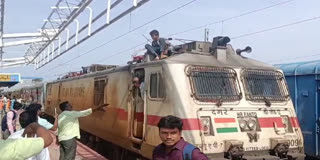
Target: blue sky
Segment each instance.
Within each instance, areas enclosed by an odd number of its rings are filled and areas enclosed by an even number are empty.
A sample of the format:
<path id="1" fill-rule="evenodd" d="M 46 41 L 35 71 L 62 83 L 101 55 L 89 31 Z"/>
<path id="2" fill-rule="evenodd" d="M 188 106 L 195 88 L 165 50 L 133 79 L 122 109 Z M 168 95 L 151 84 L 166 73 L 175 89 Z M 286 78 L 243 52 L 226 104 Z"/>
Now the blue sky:
<path id="1" fill-rule="evenodd" d="M 157 28 L 162 36 L 169 35 L 205 24 L 241 14 L 250 11 L 272 5 L 284 1 L 276 0 L 225 0 L 221 1 L 213 0 L 198 0 L 187 6 L 108 44 L 65 64 L 68 61 L 116 37 L 161 15 L 190 1 L 191 0 L 151 0 L 149 2 L 131 14 L 131 25 L 130 22 L 130 15 L 125 17 L 93 37 L 89 40 L 40 69 L 36 71 L 33 66 L 27 66 L 4 69 L 0 69 L 0 72 L 18 72 L 25 76 L 38 76 L 51 80 L 67 72 L 80 70 L 81 66 L 87 66 L 91 64 L 109 64 L 124 65 L 131 57 L 135 50 L 143 49 L 143 45 L 119 55 L 109 57 L 120 51 L 130 48 L 146 41 L 142 35 L 148 36 L 149 31 Z M 253 52 L 244 55 L 268 63 L 284 63 L 298 61 L 315 60 L 320 59 L 320 48 L 319 42 L 320 32 L 320 19 L 316 20 L 262 33 L 231 40 L 231 44 L 236 48 L 243 48 L 248 45 L 253 48 Z M 282 25 L 309 18 L 320 16 L 320 1 L 316 0 L 295 0 L 285 4 L 237 18 L 222 23 L 206 26 L 210 31 L 210 40 L 215 36 L 222 35 L 233 37 Z M 29 0 L 27 1 L 15 0 L 6 1 L 5 20 L 5 33 L 35 32 L 42 26 L 43 22 L 51 11 L 50 7 L 55 5 L 56 1 L 50 0 Z M 175 38 L 203 40 L 204 28 L 199 29 L 173 36 Z M 5 48 L 5 58 L 12 57 L 23 56 L 27 46 Z M 95 0 L 91 5 L 94 10 L 94 16 L 106 5 L 106 0 Z M 114 14 L 132 3 L 131 0 L 124 0 L 125 2 L 118 9 L 114 11 Z M 81 26 L 85 24 L 88 15 L 84 13 L 79 18 Z M 73 23 L 70 28 L 74 27 Z M 319 54 L 315 56 L 309 55 Z"/>

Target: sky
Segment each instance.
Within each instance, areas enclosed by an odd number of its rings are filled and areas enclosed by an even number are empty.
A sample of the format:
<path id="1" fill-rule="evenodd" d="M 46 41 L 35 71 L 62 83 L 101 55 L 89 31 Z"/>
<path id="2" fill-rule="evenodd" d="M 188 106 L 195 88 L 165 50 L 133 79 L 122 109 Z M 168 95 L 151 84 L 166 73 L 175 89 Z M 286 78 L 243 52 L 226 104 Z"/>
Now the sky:
<path id="1" fill-rule="evenodd" d="M 318 0 L 240 0 L 197 0 L 184 7 L 177 10 L 150 23 L 148 22 L 181 6 L 192 0 L 151 0 L 128 15 L 119 20 L 75 48 L 56 59 L 47 65 L 37 70 L 32 66 L 26 66 L 10 68 L 0 68 L 0 72 L 19 73 L 23 76 L 28 76 L 41 77 L 47 80 L 52 80 L 71 71 L 80 71 L 82 66 L 87 66 L 94 64 L 125 65 L 136 51 L 143 49 L 143 45 L 133 48 L 140 44 L 147 43 L 146 39 L 143 35 L 148 37 L 151 30 L 156 29 L 160 31 L 160 36 L 166 37 L 196 40 L 202 41 L 204 38 L 204 29 L 209 28 L 209 38 L 211 41 L 213 37 L 222 35 L 231 37 L 231 43 L 235 49 L 251 46 L 253 50 L 251 53 L 244 53 L 245 56 L 271 64 L 275 64 L 314 60 L 320 60 L 320 47 L 319 43 L 320 31 L 320 18 L 306 22 L 271 30 L 269 29 L 320 16 L 320 1 Z M 4 33 L 12 33 L 35 32 L 40 28 L 51 11 L 50 7 L 55 5 L 57 1 L 49 0 L 29 0 L 27 1 L 15 0 L 6 1 L 5 12 Z M 23 56 L 28 46 L 11 47 L 4 48 L 5 53 L 3 58 L 18 57 Z M 94 0 L 90 5 L 93 9 L 93 15 L 95 16 L 108 5 L 106 0 Z M 132 5 L 132 0 L 125 0 L 113 10 L 111 10 L 111 18 Z M 88 22 L 88 12 L 84 11 L 78 18 L 81 27 Z M 282 2 L 288 2 L 281 5 L 244 15 L 243 14 L 249 12 L 279 3 Z M 105 22 L 107 18 L 103 18 L 93 25 L 94 30 Z M 221 20 L 240 15 L 242 16 L 221 22 L 212 24 Z M 174 34 L 194 28 L 199 26 L 204 26 L 194 30 L 178 34 Z M 75 30 L 75 24 L 71 23 L 69 28 L 73 33 Z M 236 38 L 236 37 L 260 31 L 264 32 Z M 115 40 L 112 39 L 130 31 L 132 31 L 124 36 Z M 136 30 L 132 30 L 144 24 L 148 24 Z M 172 43 L 179 43 L 175 41 Z"/>

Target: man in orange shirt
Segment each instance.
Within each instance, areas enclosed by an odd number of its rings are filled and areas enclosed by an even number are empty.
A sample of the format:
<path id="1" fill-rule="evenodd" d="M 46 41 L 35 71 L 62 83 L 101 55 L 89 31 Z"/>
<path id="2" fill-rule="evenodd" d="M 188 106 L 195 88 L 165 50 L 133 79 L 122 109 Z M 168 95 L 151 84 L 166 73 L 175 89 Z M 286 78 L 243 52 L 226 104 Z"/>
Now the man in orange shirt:
<path id="1" fill-rule="evenodd" d="M 10 111 L 11 103 L 11 98 L 7 98 L 7 102 L 5 110 L 6 110 L 6 112 Z"/>
<path id="2" fill-rule="evenodd" d="M 4 96 L 2 95 L 0 99 L 0 117 L 2 120 L 2 117 L 4 113 Z"/>

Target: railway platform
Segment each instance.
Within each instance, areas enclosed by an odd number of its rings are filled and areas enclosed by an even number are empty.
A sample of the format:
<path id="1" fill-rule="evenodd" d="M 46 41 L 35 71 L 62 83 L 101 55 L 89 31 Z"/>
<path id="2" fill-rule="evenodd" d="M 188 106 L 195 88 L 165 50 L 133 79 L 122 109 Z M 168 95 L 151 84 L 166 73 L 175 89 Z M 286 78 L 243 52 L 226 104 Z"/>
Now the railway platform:
<path id="1" fill-rule="evenodd" d="M 87 146 L 78 141 L 77 142 L 77 147 L 76 156 L 76 160 L 109 160 L 104 157 Z M 59 147 L 60 146 L 56 145 L 56 137 L 54 133 L 52 132 L 50 132 L 53 139 L 53 143 L 49 146 L 50 158 L 52 160 L 59 160 L 59 155 L 60 155 L 59 151 Z M 20 128 L 20 126 L 21 125 L 17 124 L 18 126 L 16 127 Z M 0 133 L 0 138 L 2 138 L 1 131 Z M 0 118 L 2 119 L 1 115 Z M 0 125 L 1 127 L 1 123 Z"/>
<path id="2" fill-rule="evenodd" d="M 77 142 L 77 147 L 76 156 L 76 160 L 109 160 L 104 157 L 87 146 L 78 141 Z M 50 158 L 52 160 L 59 160 L 59 147 L 60 146 L 56 145 L 56 138 L 54 134 L 52 132 L 51 134 L 53 139 L 53 143 L 49 146 Z"/>

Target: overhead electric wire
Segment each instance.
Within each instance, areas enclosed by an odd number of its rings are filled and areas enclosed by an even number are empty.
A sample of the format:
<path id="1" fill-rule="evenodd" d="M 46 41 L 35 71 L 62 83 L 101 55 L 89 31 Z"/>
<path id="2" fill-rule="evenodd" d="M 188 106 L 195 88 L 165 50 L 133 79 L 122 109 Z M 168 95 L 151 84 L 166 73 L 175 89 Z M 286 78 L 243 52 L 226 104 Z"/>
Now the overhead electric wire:
<path id="1" fill-rule="evenodd" d="M 134 29 L 127 32 L 98 46 L 88 51 L 73 58 L 69 61 L 65 62 L 67 63 L 76 59 L 80 58 L 80 57 L 89 53 L 110 43 L 118 39 L 123 37 L 128 34 L 149 24 L 161 18 L 186 6 L 196 1 L 197 0 L 193 0 L 186 3 L 156 18 L 151 20 L 146 23 L 135 28 Z M 254 13 L 268 9 L 285 4 L 296 0 L 288 0 L 286 1 L 285 1 L 267 6 L 262 8 L 257 9 L 247 12 L 234 16 L 230 17 L 217 21 L 209 23 L 193 28 L 180 32 L 168 35 L 168 37 L 179 34 L 191 31 L 197 29 L 202 28 L 206 26 L 222 22 L 230 20 L 237 18 Z"/>
<path id="2" fill-rule="evenodd" d="M 280 62 L 281 61 L 288 60 L 292 60 L 304 58 L 308 58 L 316 56 L 320 56 L 320 54 L 314 54 L 312 55 L 306 56 L 302 56 L 289 58 L 281 59 L 272 61 L 268 61 L 267 63 Z"/>
<path id="3" fill-rule="evenodd" d="M 297 21 L 291 23 L 278 26 L 262 30 L 249 33 L 233 37 L 230 39 L 234 39 L 250 36 L 256 34 L 257 34 L 270 31 L 283 28 L 299 24 L 315 20 L 320 19 L 320 16 L 315 17 Z"/>
<path id="4" fill-rule="evenodd" d="M 168 12 L 137 27 L 132 30 L 129 31 L 102 44 L 94 48 L 75 57 L 67 61 L 52 68 L 53 69 L 60 67 L 72 61 L 81 57 L 82 56 L 92 52 L 93 51 L 106 45 L 128 34 L 145 26 L 159 19 L 188 5 L 196 1 L 197 0 L 193 0 L 186 3 Z M 180 34 L 194 30 L 205 27 L 209 25 L 210 25 L 227 21 L 237 18 L 254 13 L 268 9 L 285 4 L 296 0 L 288 0 L 282 2 L 271 5 L 261 8 L 257 9 L 244 13 L 234 16 L 217 21 L 209 23 L 183 31 L 175 33 L 168 35 L 168 37 L 175 35 Z M 108 59 L 117 55 L 119 55 L 131 50 L 144 44 L 146 42 L 143 42 L 143 43 L 116 53 L 109 56 L 104 59 L 102 60 L 104 60 Z M 311 20 L 307 19 L 306 20 L 295 22 L 291 24 L 292 25 L 302 23 L 306 21 L 310 21 Z M 248 36 L 247 34 L 243 35 L 242 35 L 234 37 L 235 39 L 240 37 Z M 286 25 L 278 26 L 280 28 L 286 27 L 291 25 L 289 24 Z M 248 34 L 255 34 L 262 33 L 262 31 L 258 31 L 257 32 L 251 33 Z M 274 28 L 266 29 L 266 31 L 265 32 L 269 30 L 273 30 L 277 29 L 275 26 Z M 313 19 L 315 18 L 310 18 Z"/>
<path id="5" fill-rule="evenodd" d="M 67 63 L 72 61 L 78 58 L 91 52 L 108 44 L 120 38 L 125 36 L 126 35 L 143 27 L 151 23 L 168 15 L 176 11 L 193 3 L 198 0 L 192 0 L 182 5 L 159 16 L 158 17 L 151 20 L 133 29 L 128 31 L 123 34 L 116 37 L 98 46 L 92 49 L 77 56 L 64 63 L 52 68 L 53 69 Z"/>
<path id="6" fill-rule="evenodd" d="M 256 34 L 257 34 L 270 31 L 283 28 L 288 27 L 299 24 L 306 22 L 312 21 L 315 20 L 320 19 L 320 16 L 316 17 L 315 17 L 302 20 L 291 23 L 278 26 L 262 30 L 254 32 L 241 35 L 233 37 L 230 39 L 235 39 L 244 37 L 249 36 Z M 126 51 L 133 49 L 142 45 L 146 43 L 141 43 L 143 44 L 140 44 L 131 48 L 125 50 L 112 55 L 109 57 L 107 57 L 107 59 L 116 55 L 119 54 L 121 54 Z M 105 60 L 106 60 L 106 59 L 102 59 Z"/>
<path id="7" fill-rule="evenodd" d="M 274 4 L 261 8 L 252 10 L 253 11 L 250 11 L 237 15 L 223 19 L 216 21 L 208 23 L 198 26 L 182 31 L 171 34 L 168 36 L 172 36 L 188 32 L 199 29 L 215 24 L 221 23 L 227 21 L 238 18 L 244 16 L 249 15 L 253 13 L 259 12 L 265 10 L 278 6 L 294 1 L 296 0 L 288 0 L 286 1 L 285 1 Z"/>

